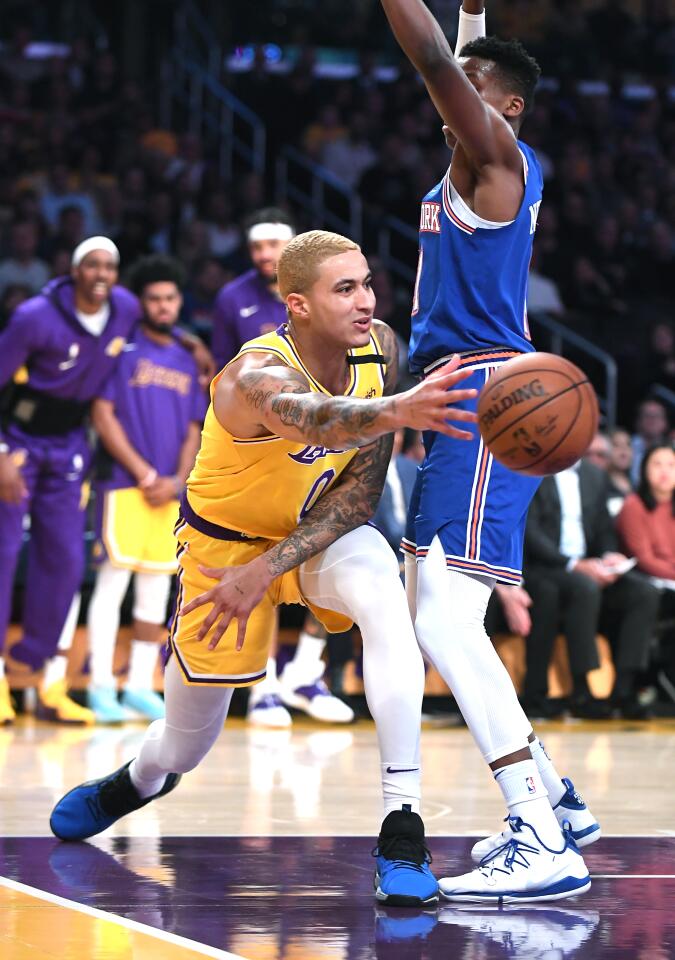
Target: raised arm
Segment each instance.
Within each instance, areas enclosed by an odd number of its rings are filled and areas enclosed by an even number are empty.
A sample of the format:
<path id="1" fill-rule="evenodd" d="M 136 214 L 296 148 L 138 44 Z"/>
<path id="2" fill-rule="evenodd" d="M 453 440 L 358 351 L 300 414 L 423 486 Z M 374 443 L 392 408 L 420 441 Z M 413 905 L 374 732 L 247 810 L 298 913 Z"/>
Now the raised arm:
<path id="1" fill-rule="evenodd" d="M 449 425 L 448 420 L 475 422 L 475 415 L 449 405 L 475 396 L 475 390 L 453 389 L 470 374 L 456 369 L 460 358 L 455 358 L 439 371 L 414 388 L 399 395 L 370 400 L 312 393 L 307 379 L 295 369 L 278 364 L 278 360 L 264 354 L 248 354 L 229 366 L 217 384 L 214 399 L 214 412 L 221 425 L 236 436 L 246 438 L 273 434 L 290 440 L 338 449 L 348 449 L 367 445 L 374 440 L 403 426 L 421 430 L 431 429 L 459 439 L 470 439 L 472 434 Z"/>
<path id="2" fill-rule="evenodd" d="M 480 37 L 485 36 L 486 30 L 485 12 L 483 0 L 464 0 L 459 10 L 459 19 L 457 41 L 455 49 L 455 57 L 459 58 L 462 49 L 469 42 Z"/>
<path id="3" fill-rule="evenodd" d="M 476 168 L 492 165 L 516 166 L 519 161 L 516 142 L 510 127 L 501 115 L 482 99 L 456 60 L 440 26 L 422 0 L 381 0 L 387 18 L 400 46 L 421 75 L 437 110 Z"/>

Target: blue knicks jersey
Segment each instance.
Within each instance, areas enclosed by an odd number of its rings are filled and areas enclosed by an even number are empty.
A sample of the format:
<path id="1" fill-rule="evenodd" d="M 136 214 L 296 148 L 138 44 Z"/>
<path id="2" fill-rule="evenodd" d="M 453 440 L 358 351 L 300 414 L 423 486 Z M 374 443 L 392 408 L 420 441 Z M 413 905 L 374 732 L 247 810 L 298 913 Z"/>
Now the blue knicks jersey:
<path id="1" fill-rule="evenodd" d="M 532 149 L 518 140 L 524 166 L 525 192 L 519 212 L 513 221 L 499 224 L 479 218 L 464 202 L 452 185 L 449 170 L 443 180 L 424 197 L 421 209 L 419 262 L 413 302 L 409 356 L 411 371 L 418 374 L 435 361 L 449 354 L 501 346 L 522 352 L 532 351 L 526 313 L 527 280 L 534 233 L 542 197 L 543 180 L 540 165 Z"/>

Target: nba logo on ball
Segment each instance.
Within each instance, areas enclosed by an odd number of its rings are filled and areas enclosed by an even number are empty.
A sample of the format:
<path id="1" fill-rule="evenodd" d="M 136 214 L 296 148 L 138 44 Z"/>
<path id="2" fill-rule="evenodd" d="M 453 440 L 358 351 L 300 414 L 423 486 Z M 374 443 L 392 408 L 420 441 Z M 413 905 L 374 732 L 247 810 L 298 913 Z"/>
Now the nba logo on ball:
<path id="1" fill-rule="evenodd" d="M 533 476 L 543 476 L 567 469 L 585 454 L 597 430 L 599 416 L 597 400 L 594 389 L 583 372 L 568 360 L 552 354 L 536 352 L 519 356 L 499 366 L 489 378 L 479 395 L 478 406 L 479 429 L 484 442 L 496 460 L 516 472 Z"/>

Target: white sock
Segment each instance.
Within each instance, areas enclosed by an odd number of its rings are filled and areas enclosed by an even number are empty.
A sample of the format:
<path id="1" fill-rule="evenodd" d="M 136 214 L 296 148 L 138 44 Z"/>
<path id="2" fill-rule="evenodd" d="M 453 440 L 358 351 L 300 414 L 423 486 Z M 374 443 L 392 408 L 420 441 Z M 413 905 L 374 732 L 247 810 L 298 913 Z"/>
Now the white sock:
<path id="1" fill-rule="evenodd" d="M 251 686 L 249 697 L 249 710 L 256 703 L 260 701 L 264 696 L 271 694 L 277 694 L 279 689 L 279 682 L 277 676 L 277 666 L 275 657 L 269 657 L 267 662 L 265 679 L 259 683 Z"/>
<path id="2" fill-rule="evenodd" d="M 120 609 L 132 575 L 130 570 L 115 567 L 107 560 L 99 569 L 89 606 L 87 620 L 91 675 L 90 686 L 104 688 L 116 688 L 117 682 L 113 672 L 113 661 L 120 621 Z"/>
<path id="3" fill-rule="evenodd" d="M 322 657 L 326 644 L 326 639 L 314 636 L 303 630 L 300 634 L 295 654 L 289 665 L 297 675 L 306 674 L 307 682 L 314 682 L 318 677 L 323 675 L 324 669 Z"/>
<path id="4" fill-rule="evenodd" d="M 73 637 L 76 628 L 81 599 L 81 595 L 78 591 L 74 596 L 61 632 L 57 648 L 56 655 L 49 659 L 46 663 L 42 686 L 46 688 L 62 680 L 66 677 L 69 655 Z"/>
<path id="5" fill-rule="evenodd" d="M 544 745 L 536 736 L 529 744 L 532 755 L 544 785 L 548 793 L 549 801 L 552 807 L 556 806 L 567 790 L 556 770 L 550 758 L 546 752 Z"/>
<path id="6" fill-rule="evenodd" d="M 134 639 L 131 646 L 130 665 L 125 687 L 132 689 L 152 690 L 154 686 L 154 673 L 159 650 L 158 644 L 151 641 L 142 641 Z"/>
<path id="7" fill-rule="evenodd" d="M 5 667 L 4 660 L 1 656 L 0 659 L 0 680 L 2 680 L 5 676 Z"/>
<path id="8" fill-rule="evenodd" d="M 384 817 L 394 810 L 401 810 L 404 804 L 408 804 L 413 812 L 420 814 L 421 770 L 419 765 L 414 767 L 409 762 L 391 763 L 381 763 L 381 775 L 384 811 Z"/>
<path id="9" fill-rule="evenodd" d="M 67 671 L 68 659 L 67 655 L 62 655 L 58 653 L 47 661 L 41 686 L 45 689 L 64 679 Z"/>
<path id="10" fill-rule="evenodd" d="M 562 848 L 562 839 L 561 830 L 548 799 L 548 795 L 538 771 L 534 760 L 523 760 L 494 770 L 493 774 L 502 792 L 511 817 L 519 817 L 534 828 L 542 842 L 552 849 L 557 850 Z"/>

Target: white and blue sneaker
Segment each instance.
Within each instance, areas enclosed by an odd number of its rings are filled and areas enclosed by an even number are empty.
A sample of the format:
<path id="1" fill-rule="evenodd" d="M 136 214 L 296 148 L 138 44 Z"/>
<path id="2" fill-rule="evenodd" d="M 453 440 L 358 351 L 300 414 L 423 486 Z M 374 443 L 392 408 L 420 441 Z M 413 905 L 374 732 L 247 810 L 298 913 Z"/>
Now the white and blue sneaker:
<path id="1" fill-rule="evenodd" d="M 247 722 L 256 727 L 274 729 L 286 729 L 292 726 L 292 717 L 277 693 L 270 692 L 261 695 L 250 693 L 247 712 Z"/>
<path id="2" fill-rule="evenodd" d="M 474 870 L 461 876 L 444 878 L 439 881 L 440 894 L 447 900 L 478 903 L 512 903 L 556 900 L 578 895 L 587 891 L 591 884 L 590 875 L 569 830 L 562 830 L 560 849 L 551 849 L 542 842 L 533 827 L 518 817 L 510 819 L 509 824 L 512 835 L 505 843 L 485 856 Z"/>
<path id="3" fill-rule="evenodd" d="M 61 840 L 84 840 L 105 830 L 123 816 L 143 807 L 151 801 L 172 791 L 181 779 L 180 774 L 168 773 L 161 791 L 148 798 L 140 797 L 130 778 L 129 771 L 131 760 L 115 772 L 103 778 L 86 782 L 72 789 L 57 802 L 50 817 L 50 827 L 54 835 Z"/>
<path id="4" fill-rule="evenodd" d="M 434 904 L 438 901 L 438 882 L 430 870 L 431 856 L 425 842 L 424 823 L 419 815 L 406 809 L 391 811 L 383 822 L 376 846 L 373 851 L 377 864 L 374 880 L 375 896 L 380 903 L 390 906 L 419 907 Z"/>
<path id="5" fill-rule="evenodd" d="M 438 911 L 438 922 L 463 928 L 473 934 L 474 950 L 482 955 L 525 958 L 529 960 L 562 960 L 576 956 L 580 948 L 592 938 L 600 923 L 600 916 L 598 911 L 563 908 L 557 905 L 543 904 L 529 904 L 525 909 L 518 905 L 499 907 L 481 904 L 447 904 Z"/>
<path id="6" fill-rule="evenodd" d="M 121 702 L 124 707 L 153 721 L 165 718 L 165 707 L 163 698 L 155 691 L 151 689 L 137 688 L 126 688 L 122 691 L 121 698 Z"/>
<path id="7" fill-rule="evenodd" d="M 572 836 L 577 847 L 582 848 L 596 841 L 601 835 L 601 828 L 570 780 L 566 778 L 561 779 L 567 790 L 553 809 L 562 830 L 565 823 L 569 824 Z M 486 856 L 512 838 L 513 834 L 509 825 L 510 819 L 508 815 L 505 819 L 507 823 L 505 830 L 477 842 L 471 850 L 472 861 L 477 864 Z"/>
<path id="8" fill-rule="evenodd" d="M 119 724 L 134 719 L 134 715 L 122 706 L 118 700 L 116 688 L 111 687 L 93 687 L 88 690 L 87 698 L 89 707 L 95 714 L 96 724 Z"/>

